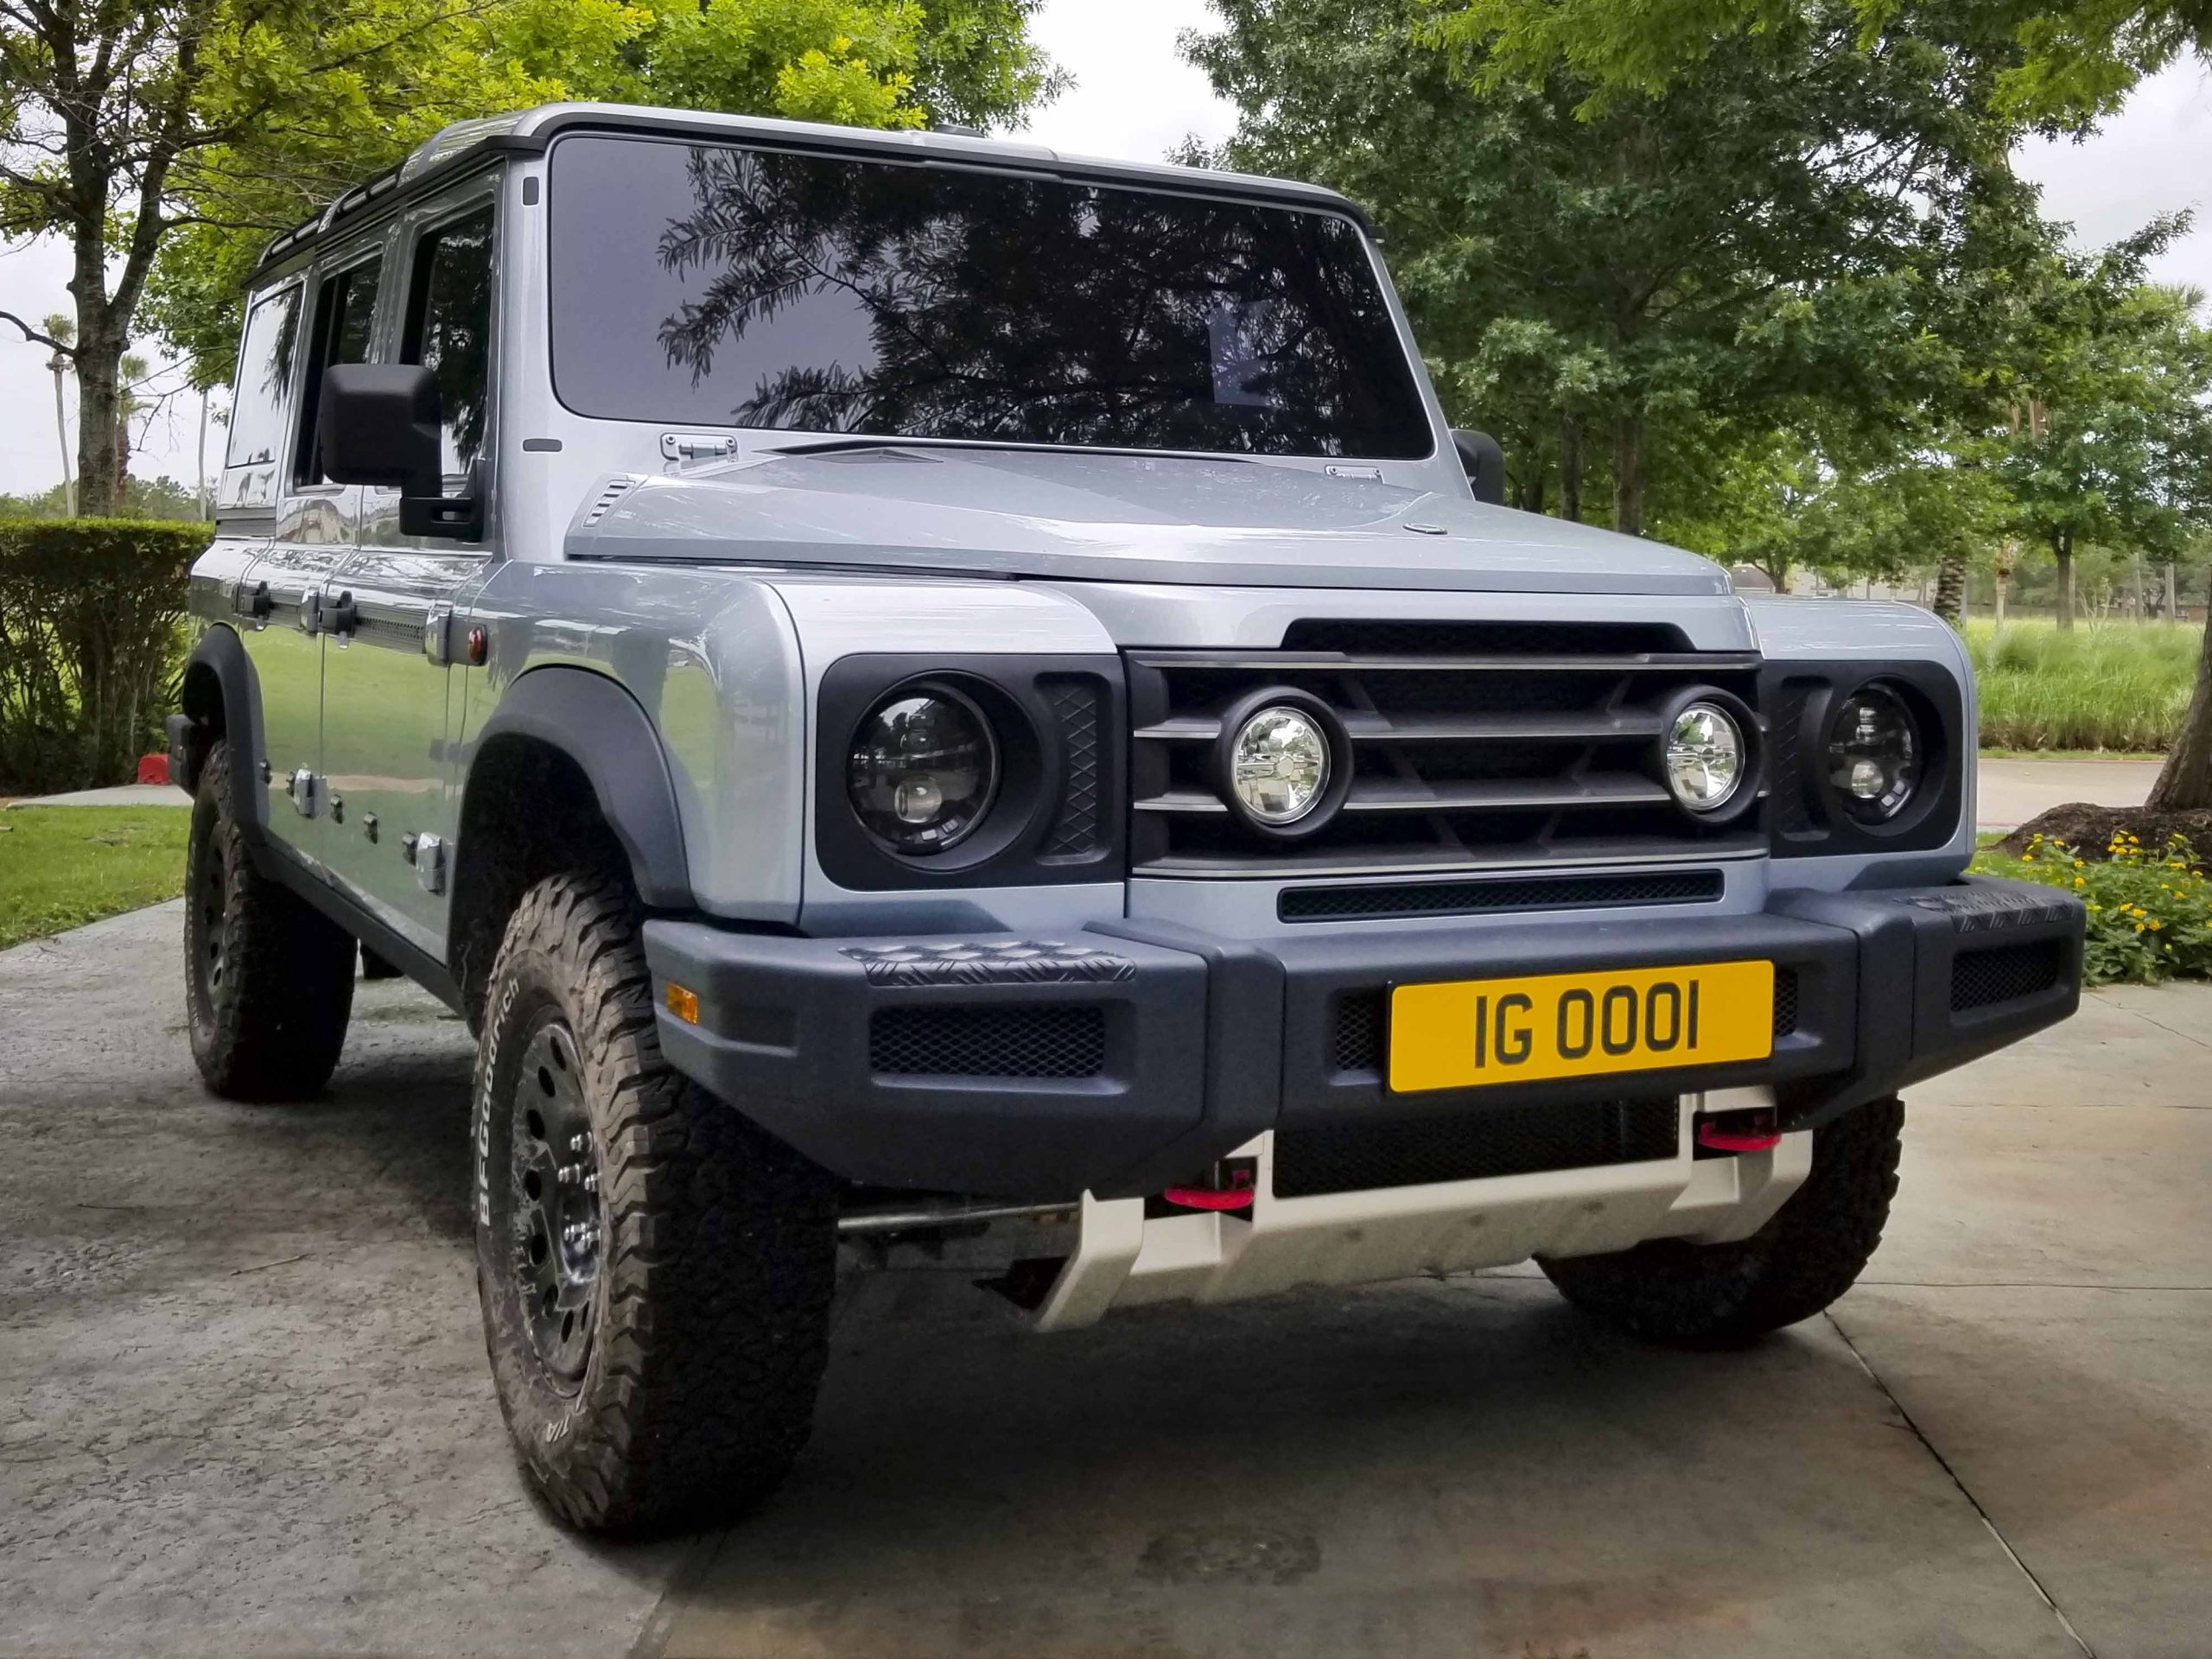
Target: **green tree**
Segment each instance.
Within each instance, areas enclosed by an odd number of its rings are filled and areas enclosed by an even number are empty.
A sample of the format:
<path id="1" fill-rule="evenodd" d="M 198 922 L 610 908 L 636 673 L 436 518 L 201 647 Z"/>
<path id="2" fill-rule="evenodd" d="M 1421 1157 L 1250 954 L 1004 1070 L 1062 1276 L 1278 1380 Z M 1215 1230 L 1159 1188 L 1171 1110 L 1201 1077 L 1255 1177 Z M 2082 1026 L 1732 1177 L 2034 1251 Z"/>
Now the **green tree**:
<path id="1" fill-rule="evenodd" d="M 1999 107 L 2014 117 L 2075 127 L 2114 110 L 2138 80 L 2186 52 L 2212 48 L 2212 0 L 1858 0 L 1852 1 L 1861 47 L 1871 54 L 1885 52 L 1900 34 L 1943 40 L 1960 49 L 2004 60 L 1992 92 Z M 1658 95 L 1697 72 L 1729 41 L 1796 25 L 1812 8 L 1801 0 L 1466 0 L 1435 22 L 1440 41 L 1483 50 L 1486 77 L 1536 82 L 1563 68 L 1591 86 L 1585 108 L 1594 111 L 1624 97 Z"/>
<path id="2" fill-rule="evenodd" d="M 405 43 L 464 11 L 469 0 L 0 0 L 0 241 L 53 233 L 71 245 L 74 336 L 67 340 L 13 314 L 0 314 L 28 339 L 47 346 L 73 366 L 79 387 L 77 508 L 92 515 L 112 511 L 118 486 L 120 365 L 156 255 L 179 220 L 178 174 L 201 156 L 264 128 L 282 128 L 313 105 L 324 77 L 371 76 Z M 265 61 L 277 40 L 296 70 L 283 76 L 245 73 L 243 67 Z"/>
<path id="3" fill-rule="evenodd" d="M 1492 75 L 1484 44 L 1432 45 L 1439 14 L 1426 0 L 1214 0 L 1224 28 L 1183 46 L 1241 115 L 1222 161 L 1327 180 L 1370 206 L 1386 228 L 1399 281 L 1448 408 L 1498 433 L 1520 504 L 1541 505 L 1554 477 L 1561 511 L 1580 517 L 1586 469 L 1610 478 L 1616 528 L 1642 531 L 1653 479 L 1695 491 L 1697 469 L 1669 467 L 1664 450 L 1693 447 L 1719 410 L 1737 429 L 1768 429 L 1808 399 L 1878 429 L 1959 378 L 1958 349 L 1932 321 L 1930 308 L 1975 243 L 1970 220 L 2021 195 L 2004 168 L 2010 130 L 1983 115 L 1994 64 L 1903 33 L 1880 54 L 1859 50 L 1856 14 L 1840 0 L 1756 34 L 1723 39 L 1665 95 L 1591 106 L 1592 86 L 1557 69 L 1535 83 Z"/>
<path id="4" fill-rule="evenodd" d="M 581 99 L 759 113 L 861 127 L 916 127 L 935 118 L 981 126 L 1007 123 L 1061 89 L 1066 79 L 1027 37 L 1027 23 L 1042 0 L 493 0 L 378 58 L 371 73 L 321 75 L 316 102 L 289 122 L 260 125 L 198 156 L 177 187 L 196 218 L 167 248 L 152 282 L 149 320 L 188 359 L 194 385 L 223 383 L 232 369 L 244 282 L 270 236 L 311 216 L 345 188 L 391 165 L 448 123 L 557 99 Z M 302 78 L 312 55 L 301 41 L 272 41 L 259 60 L 232 67 L 237 79 Z"/>
<path id="5" fill-rule="evenodd" d="M 2049 550 L 2056 569 L 2057 626 L 2071 629 L 2076 613 L 2075 551 L 2090 543 L 2122 546 L 2158 562 L 2178 557 L 2212 521 L 2212 334 L 2195 321 L 2197 294 L 2140 285 L 2135 260 L 2056 259 L 2033 304 L 2034 323 L 2022 332 L 2023 359 L 2012 377 L 1997 469 L 2009 493 L 2008 526 L 2024 543 Z"/>

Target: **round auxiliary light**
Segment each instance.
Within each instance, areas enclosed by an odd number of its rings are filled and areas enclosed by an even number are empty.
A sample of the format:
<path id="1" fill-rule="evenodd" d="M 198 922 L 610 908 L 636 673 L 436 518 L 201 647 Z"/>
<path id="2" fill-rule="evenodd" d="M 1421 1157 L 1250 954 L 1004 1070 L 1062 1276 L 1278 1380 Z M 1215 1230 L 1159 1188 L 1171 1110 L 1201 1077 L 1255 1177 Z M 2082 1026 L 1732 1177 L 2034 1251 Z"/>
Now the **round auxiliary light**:
<path id="1" fill-rule="evenodd" d="M 1734 799 L 1747 774 L 1749 753 L 1745 734 L 1736 717 L 1714 702 L 1697 701 L 1684 705 L 1670 719 L 1664 746 L 1666 780 L 1677 802 L 1692 812 L 1710 814 Z"/>
<path id="2" fill-rule="evenodd" d="M 1827 778 L 1847 815 L 1863 823 L 1882 823 L 1897 817 L 1915 797 L 1922 774 L 1923 747 L 1918 722 L 1902 696 L 1881 682 L 1864 685 L 1840 701 L 1829 726 L 1826 754 Z"/>
<path id="3" fill-rule="evenodd" d="M 1274 828 L 1293 824 L 1310 814 L 1324 798 L 1330 780 L 1332 764 L 1330 740 L 1313 715 L 1293 706 L 1277 704 L 1262 708 L 1247 717 L 1233 734 L 1229 755 L 1230 784 L 1243 810 L 1258 823 Z"/>
<path id="4" fill-rule="evenodd" d="M 858 820 L 879 842 L 901 854 L 923 855 L 948 849 L 970 835 L 988 810 L 999 781 L 998 750 L 988 720 L 968 698 L 941 686 L 904 687 L 875 704 L 861 721 L 852 741 L 847 768 L 849 798 Z"/>

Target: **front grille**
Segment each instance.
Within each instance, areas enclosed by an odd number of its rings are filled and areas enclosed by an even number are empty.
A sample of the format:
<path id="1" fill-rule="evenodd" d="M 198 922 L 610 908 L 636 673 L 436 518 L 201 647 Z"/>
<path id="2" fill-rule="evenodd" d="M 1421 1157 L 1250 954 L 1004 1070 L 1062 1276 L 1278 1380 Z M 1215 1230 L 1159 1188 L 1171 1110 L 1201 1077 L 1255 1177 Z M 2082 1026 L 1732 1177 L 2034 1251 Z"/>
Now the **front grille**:
<path id="1" fill-rule="evenodd" d="M 1659 770 L 1661 707 L 1683 687 L 1710 684 L 1755 702 L 1758 658 L 1753 652 L 1692 652 L 1676 628 L 1651 625 L 1350 622 L 1294 624 L 1276 651 L 1137 650 L 1128 653 L 1133 715 L 1133 865 L 1142 873 L 1199 874 L 1363 873 L 1549 861 L 1676 859 L 1754 850 L 1762 844 L 1755 828 L 1702 825 L 1675 808 Z M 1214 776 L 1214 755 L 1224 715 L 1243 697 L 1274 688 L 1317 696 L 1337 713 L 1352 742 L 1353 773 L 1347 799 L 1332 820 L 1308 834 L 1281 840 L 1255 834 L 1231 813 Z"/>
<path id="2" fill-rule="evenodd" d="M 1950 1005 L 1953 1013 L 1964 1012 L 2024 998 L 2050 989 L 2059 982 L 2063 963 L 2062 943 L 2055 939 L 1960 953 L 1953 958 Z"/>
<path id="3" fill-rule="evenodd" d="M 1336 1000 L 1331 1054 L 1333 1068 L 1338 1074 L 1370 1074 L 1379 1077 L 1385 1069 L 1387 1052 L 1387 990 L 1378 988 L 1344 991 Z M 1795 1033 L 1799 1016 L 1799 987 L 1796 969 L 1777 965 L 1775 979 L 1772 1031 L 1777 1039 Z M 2047 983 L 2055 982 L 2056 969 Z"/>
<path id="4" fill-rule="evenodd" d="M 1456 1114 L 1402 1122 L 1339 1123 L 1277 1131 L 1274 1142 L 1274 1192 L 1285 1198 L 1673 1159 L 1679 1152 L 1679 1105 L 1674 1096 L 1655 1096 L 1562 1106 L 1486 1107 Z"/>
<path id="5" fill-rule="evenodd" d="M 1095 1005 L 1031 1007 L 893 1007 L 877 1010 L 870 1020 L 870 1068 L 878 1074 L 1036 1078 L 1074 1078 L 1100 1075 L 1106 1061 L 1104 1010 Z"/>
<path id="6" fill-rule="evenodd" d="M 1090 676 L 1046 676 L 1038 682 L 1056 723 L 1062 753 L 1061 782 L 1057 813 L 1039 851 L 1046 861 L 1080 857 L 1097 851 L 1106 839 L 1107 756 L 1102 740 L 1103 687 Z"/>
<path id="7" fill-rule="evenodd" d="M 1713 901 L 1723 896 L 1723 877 L 1718 870 L 1658 871 L 1615 875 L 1548 877 L 1453 882 L 1395 883 L 1284 889 L 1278 899 L 1278 918 L 1286 922 L 1375 918 L 1395 918 L 1546 910 L 1651 906 Z"/>

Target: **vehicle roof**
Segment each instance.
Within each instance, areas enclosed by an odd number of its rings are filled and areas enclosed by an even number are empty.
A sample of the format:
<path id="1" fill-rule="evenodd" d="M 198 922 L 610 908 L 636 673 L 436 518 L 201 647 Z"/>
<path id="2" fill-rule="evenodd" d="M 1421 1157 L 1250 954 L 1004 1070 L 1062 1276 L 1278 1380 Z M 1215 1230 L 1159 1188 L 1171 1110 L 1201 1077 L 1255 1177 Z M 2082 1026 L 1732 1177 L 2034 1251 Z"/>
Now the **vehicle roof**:
<path id="1" fill-rule="evenodd" d="M 605 103 L 565 102 L 452 124 L 420 145 L 396 167 L 342 193 L 322 213 L 273 239 L 257 263 L 256 276 L 362 221 L 367 215 L 437 188 L 491 156 L 504 152 L 542 153 L 563 130 L 662 132 L 772 143 L 780 147 L 911 160 L 918 156 L 964 165 L 1047 172 L 1071 179 L 1268 200 L 1347 213 L 1375 237 L 1376 227 L 1357 205 L 1333 190 L 1300 181 L 1177 165 L 1088 157 L 1026 143 L 945 130 L 883 130 L 750 116 Z"/>

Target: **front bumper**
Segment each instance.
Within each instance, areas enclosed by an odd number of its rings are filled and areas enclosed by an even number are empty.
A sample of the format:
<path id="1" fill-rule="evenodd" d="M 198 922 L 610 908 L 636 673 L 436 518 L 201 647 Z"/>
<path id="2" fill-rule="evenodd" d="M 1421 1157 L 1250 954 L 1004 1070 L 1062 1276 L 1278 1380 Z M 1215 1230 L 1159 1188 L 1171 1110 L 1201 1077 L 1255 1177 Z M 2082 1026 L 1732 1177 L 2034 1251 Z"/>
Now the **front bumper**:
<path id="1" fill-rule="evenodd" d="M 696 921 L 651 920 L 645 928 L 664 1051 L 680 1070 L 834 1173 L 860 1183 L 1042 1200 L 1143 1195 L 1192 1178 L 1267 1130 L 1282 1138 L 1373 1132 L 1353 1158 L 1489 1123 L 1541 1140 L 1548 1122 L 1625 1098 L 1770 1086 L 1786 1129 L 1805 1128 L 2065 1019 L 2079 1003 L 2084 911 L 2069 895 L 2037 885 L 1973 878 L 1945 887 L 1840 893 L 1777 893 L 1763 913 L 1545 928 L 1339 929 L 1263 940 L 1226 939 L 1161 923 L 1115 920 L 1046 943 L 1008 934 L 956 939 L 802 938 L 741 933 Z M 1384 988 L 1398 982 L 1702 963 L 1749 958 L 1770 960 L 1777 969 L 1773 1052 L 1758 1061 L 1398 1096 L 1383 1084 Z M 696 1022 L 670 1011 L 670 982 L 696 995 Z"/>

